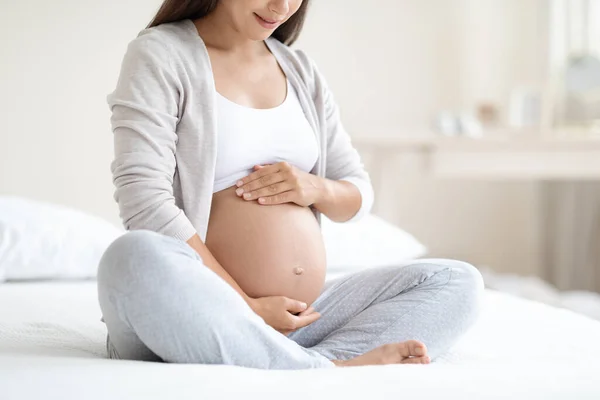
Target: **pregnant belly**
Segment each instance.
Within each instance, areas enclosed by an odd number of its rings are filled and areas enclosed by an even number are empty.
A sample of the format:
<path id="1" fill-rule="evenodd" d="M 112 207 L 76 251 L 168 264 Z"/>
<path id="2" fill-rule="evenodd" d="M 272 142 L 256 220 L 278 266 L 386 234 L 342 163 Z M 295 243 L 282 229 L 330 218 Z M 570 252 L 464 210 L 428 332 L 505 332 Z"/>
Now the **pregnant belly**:
<path id="1" fill-rule="evenodd" d="M 271 206 L 263 206 L 254 201 L 249 202 L 236 196 L 234 186 L 213 195 L 210 217 L 205 244 L 223 267 L 251 298 L 281 295 L 310 304 L 314 302 L 321 292 L 325 279 L 326 263 L 324 243 L 318 223 L 310 209 L 292 204 L 286 204 Z"/>

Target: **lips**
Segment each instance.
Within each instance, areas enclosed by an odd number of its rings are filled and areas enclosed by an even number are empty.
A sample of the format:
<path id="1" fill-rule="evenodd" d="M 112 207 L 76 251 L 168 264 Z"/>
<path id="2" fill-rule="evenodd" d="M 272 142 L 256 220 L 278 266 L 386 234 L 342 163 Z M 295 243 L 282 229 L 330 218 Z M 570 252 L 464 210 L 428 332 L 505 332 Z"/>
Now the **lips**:
<path id="1" fill-rule="evenodd" d="M 265 18 L 257 14 L 257 16 L 267 23 L 274 24 L 282 22 L 282 20 L 277 20 Z"/>
<path id="2" fill-rule="evenodd" d="M 258 20 L 263 26 L 271 28 L 275 27 L 283 22 L 283 20 L 280 20 L 265 18 L 255 13 L 255 15 Z"/>

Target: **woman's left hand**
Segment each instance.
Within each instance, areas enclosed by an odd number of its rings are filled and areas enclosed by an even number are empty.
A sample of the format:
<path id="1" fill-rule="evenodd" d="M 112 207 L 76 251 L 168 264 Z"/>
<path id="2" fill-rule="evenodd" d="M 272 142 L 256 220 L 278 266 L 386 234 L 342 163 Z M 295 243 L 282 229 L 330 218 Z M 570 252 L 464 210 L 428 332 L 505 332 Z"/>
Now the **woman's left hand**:
<path id="1" fill-rule="evenodd" d="M 257 200 L 259 204 L 266 205 L 273 205 L 287 203 L 294 203 L 300 206 L 305 207 L 311 206 L 321 198 L 323 191 L 323 183 L 321 179 L 315 175 L 305 172 L 286 162 L 261 166 L 254 166 L 254 172 L 237 182 L 237 187 L 236 194 L 244 199 L 248 201 Z"/>

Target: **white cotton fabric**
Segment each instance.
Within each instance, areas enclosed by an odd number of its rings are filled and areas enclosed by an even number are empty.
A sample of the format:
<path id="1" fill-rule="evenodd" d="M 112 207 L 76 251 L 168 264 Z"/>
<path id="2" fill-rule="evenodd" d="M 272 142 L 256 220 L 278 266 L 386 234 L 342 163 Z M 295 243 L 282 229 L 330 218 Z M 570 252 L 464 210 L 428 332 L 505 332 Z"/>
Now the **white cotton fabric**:
<path id="1" fill-rule="evenodd" d="M 319 150 L 315 135 L 304 114 L 295 89 L 287 79 L 287 94 L 282 104 L 273 108 L 265 109 L 256 109 L 240 105 L 217 93 L 217 156 L 213 192 L 218 192 L 235 185 L 236 182 L 252 173 L 255 165 L 274 164 L 285 161 L 307 173 L 313 169 L 319 156 Z"/>
<path id="2" fill-rule="evenodd" d="M 106 359 L 106 326 L 101 322 L 95 282 L 45 282 L 41 283 L 13 283 L 0 285 L 0 304 L 10 306 L 0 307 L 0 383 L 3 400 L 74 399 L 98 400 L 123 398 L 149 400 L 171 398 L 183 399 L 214 398 L 280 399 L 283 392 L 289 399 L 329 398 L 333 387 L 337 396 L 352 398 L 396 398 L 400 392 L 403 397 L 426 399 L 453 398 L 567 399 L 600 399 L 600 386 L 597 381 L 597 372 L 600 368 L 600 348 L 596 343 L 600 333 L 600 323 L 572 312 L 486 289 L 480 318 L 452 349 L 429 366 L 384 366 L 340 369 L 320 369 L 289 371 L 268 371 L 232 366 L 186 365 Z M 303 386 L 297 382 L 311 382 Z"/>
<path id="3" fill-rule="evenodd" d="M 110 243 L 124 233 L 122 229 L 98 217 L 73 207 L 16 196 L 0 196 L 0 281 L 52 279 L 87 279 L 95 277 L 99 260 Z"/>

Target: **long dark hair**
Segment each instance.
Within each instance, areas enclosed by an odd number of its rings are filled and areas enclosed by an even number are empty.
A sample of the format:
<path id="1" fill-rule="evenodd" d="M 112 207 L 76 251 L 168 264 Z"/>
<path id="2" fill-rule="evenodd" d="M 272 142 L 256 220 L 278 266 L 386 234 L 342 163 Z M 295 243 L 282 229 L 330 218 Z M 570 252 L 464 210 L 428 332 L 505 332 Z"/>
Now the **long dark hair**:
<path id="1" fill-rule="evenodd" d="M 219 0 L 165 0 L 156 15 L 148 26 L 148 28 L 154 27 L 166 23 L 175 22 L 187 19 L 193 20 L 203 18 L 215 9 Z M 284 44 L 291 45 L 296 41 L 303 27 L 307 12 L 310 0 L 304 0 L 296 13 L 287 21 L 276 29 L 272 36 Z"/>

